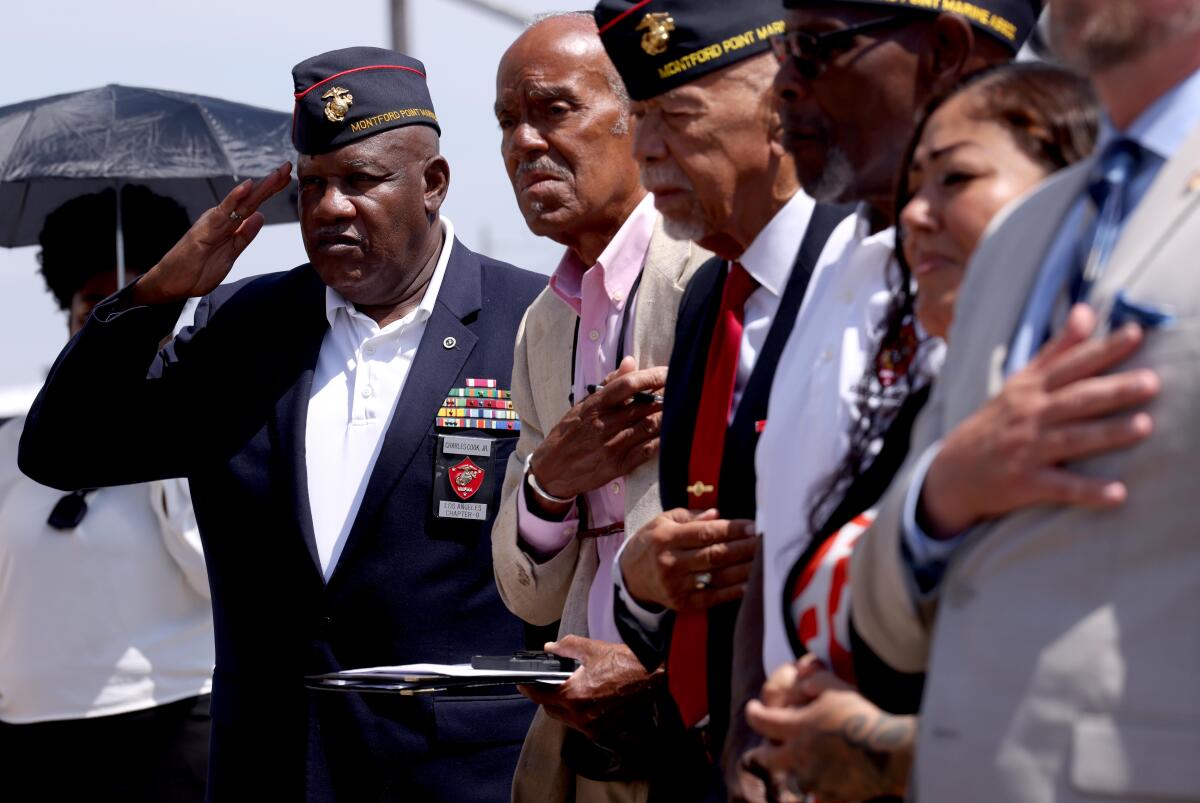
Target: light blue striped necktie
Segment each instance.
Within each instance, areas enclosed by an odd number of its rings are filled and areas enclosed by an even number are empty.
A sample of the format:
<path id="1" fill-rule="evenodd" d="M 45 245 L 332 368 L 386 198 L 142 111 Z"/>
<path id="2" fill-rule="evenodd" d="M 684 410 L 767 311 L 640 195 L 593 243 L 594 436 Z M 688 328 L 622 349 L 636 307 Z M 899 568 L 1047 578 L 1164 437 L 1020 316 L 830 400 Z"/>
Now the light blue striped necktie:
<path id="1" fill-rule="evenodd" d="M 1036 281 L 1006 363 L 1006 374 L 1018 370 L 1026 364 L 1064 321 L 1071 304 L 1085 298 L 1113 250 L 1129 207 L 1128 185 L 1141 159 L 1142 149 L 1132 140 L 1121 138 L 1110 144 L 1091 169 L 1086 187 L 1088 211 L 1096 214 L 1083 217 L 1088 222 L 1083 226 L 1076 243 L 1062 259 L 1046 266 Z"/>
<path id="2" fill-rule="evenodd" d="M 1069 297 L 1072 304 L 1085 299 L 1111 256 L 1131 205 L 1129 201 L 1129 186 L 1142 161 L 1143 150 L 1135 141 L 1120 137 L 1107 147 L 1089 181 L 1087 190 L 1097 212 L 1090 227 L 1091 236 L 1082 238 L 1077 271 L 1071 281 Z"/>

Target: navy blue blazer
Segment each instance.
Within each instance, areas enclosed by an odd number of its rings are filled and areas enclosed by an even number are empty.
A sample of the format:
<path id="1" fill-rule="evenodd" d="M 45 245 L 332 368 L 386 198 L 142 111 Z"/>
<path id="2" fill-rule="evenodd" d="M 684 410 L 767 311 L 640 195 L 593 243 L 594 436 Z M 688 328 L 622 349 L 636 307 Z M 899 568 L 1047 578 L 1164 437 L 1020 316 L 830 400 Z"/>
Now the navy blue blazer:
<path id="1" fill-rule="evenodd" d="M 832 230 L 852 211 L 849 207 L 817 205 L 803 238 L 779 306 L 726 435 L 716 504 L 722 518 L 754 519 L 756 508 L 754 455 L 758 440 L 758 422 L 766 420 L 769 394 L 778 362 L 792 329 L 815 265 Z M 704 383 L 707 356 L 727 274 L 727 261 L 716 257 L 700 267 L 689 284 L 681 301 L 664 395 L 660 456 L 660 493 L 664 510 L 688 507 L 688 471 L 692 447 L 707 448 L 706 444 L 692 441 Z M 733 632 L 739 606 L 736 601 L 710 609 L 707 648 L 710 753 L 718 756 L 728 724 Z M 660 666 L 669 651 L 673 617 L 668 615 L 660 632 L 651 635 L 641 628 L 617 595 L 615 599 L 615 618 L 623 639 L 648 668 Z"/>
<path id="2" fill-rule="evenodd" d="M 216 637 L 210 800 L 377 800 L 507 801 L 518 751 L 536 707 L 517 694 L 405 697 L 306 691 L 303 676 L 361 666 L 468 661 L 473 653 L 502 654 L 524 647 L 523 624 L 503 607 L 494 584 L 489 534 L 514 437 L 500 439 L 488 521 L 434 521 L 431 516 L 436 414 L 443 397 L 467 378 L 493 378 L 508 387 L 516 332 L 524 310 L 545 285 L 545 277 L 475 254 L 455 240 L 441 289 L 350 534 L 328 585 L 318 563 L 307 490 L 304 438 L 308 402 L 317 356 L 326 330 L 325 288 L 310 265 L 220 288 L 200 304 L 197 326 L 178 337 L 169 352 L 158 355 L 158 343 L 170 332 L 181 305 L 130 308 L 121 294 L 105 302 L 59 357 L 28 418 L 20 450 L 20 468 L 38 482 L 64 489 L 122 484 L 176 476 L 188 476 L 208 564 Z"/>

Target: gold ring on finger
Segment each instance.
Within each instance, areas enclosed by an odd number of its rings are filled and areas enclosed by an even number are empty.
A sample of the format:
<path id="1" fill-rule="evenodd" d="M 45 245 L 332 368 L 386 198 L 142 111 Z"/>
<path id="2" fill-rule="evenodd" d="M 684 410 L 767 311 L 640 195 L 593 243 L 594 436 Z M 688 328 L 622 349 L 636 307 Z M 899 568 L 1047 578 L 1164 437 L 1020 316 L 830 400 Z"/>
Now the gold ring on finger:
<path id="1" fill-rule="evenodd" d="M 694 588 L 698 591 L 703 591 L 709 588 L 712 582 L 712 573 L 706 571 L 696 575 L 694 582 Z"/>
<path id="2" fill-rule="evenodd" d="M 230 211 L 228 216 L 231 221 L 238 222 L 242 221 L 245 217 L 239 213 L 235 210 Z"/>

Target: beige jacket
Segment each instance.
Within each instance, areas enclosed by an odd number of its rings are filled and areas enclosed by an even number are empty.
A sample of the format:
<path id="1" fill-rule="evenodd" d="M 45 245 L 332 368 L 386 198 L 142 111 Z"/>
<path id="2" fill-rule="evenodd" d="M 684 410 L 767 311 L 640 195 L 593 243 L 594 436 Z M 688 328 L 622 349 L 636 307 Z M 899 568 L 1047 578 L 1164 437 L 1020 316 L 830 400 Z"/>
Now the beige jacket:
<path id="1" fill-rule="evenodd" d="M 547 287 L 530 306 L 517 334 L 512 377 L 512 399 L 523 424 L 516 450 L 510 458 L 499 511 L 492 529 L 493 563 L 501 597 L 512 612 L 531 624 L 545 625 L 561 619 L 559 635 L 587 635 L 587 601 L 598 563 L 594 542 L 574 540 L 546 563 L 538 563 L 518 544 L 517 509 L 526 456 L 539 446 L 547 433 L 567 412 L 571 381 L 571 344 L 576 315 L 568 306 Z M 691 243 L 672 239 L 664 233 L 660 216 L 650 241 L 634 313 L 631 352 L 641 368 L 668 364 L 680 298 L 691 274 L 713 255 Z M 577 800 L 645 801 L 646 784 L 589 784 L 585 778 L 574 779 L 559 757 L 566 728 L 539 710 L 528 733 L 514 780 L 513 799 L 519 803 Z M 643 464 L 626 477 L 626 532 L 633 533 L 660 512 L 657 459 Z"/>
<path id="2" fill-rule="evenodd" d="M 1148 409 L 1155 421 L 1155 434 L 1135 448 L 1076 463 L 1073 470 L 1127 482 L 1129 501 L 1116 511 L 1098 513 L 1072 507 L 1036 507 L 978 526 L 952 560 L 935 603 L 919 600 L 901 556 L 902 508 L 914 464 L 924 451 L 1000 390 L 1007 348 L 1038 270 L 1065 214 L 1084 187 L 1090 161 L 1056 176 L 1009 214 L 975 256 L 960 296 L 948 360 L 929 405 L 917 423 L 910 460 L 886 496 L 878 519 L 856 548 L 852 567 L 854 620 L 860 633 L 883 658 L 900 670 L 928 669 L 914 781 L 920 802 L 981 801 L 1200 800 L 1200 525 L 1193 505 L 1200 467 L 1200 133 L 1196 130 L 1175 158 L 1166 164 L 1130 220 L 1089 300 L 1106 322 L 1118 290 L 1132 301 L 1173 311 L 1176 323 L 1148 332 L 1141 350 L 1125 366 L 1152 366 L 1163 380 L 1160 396 Z"/>

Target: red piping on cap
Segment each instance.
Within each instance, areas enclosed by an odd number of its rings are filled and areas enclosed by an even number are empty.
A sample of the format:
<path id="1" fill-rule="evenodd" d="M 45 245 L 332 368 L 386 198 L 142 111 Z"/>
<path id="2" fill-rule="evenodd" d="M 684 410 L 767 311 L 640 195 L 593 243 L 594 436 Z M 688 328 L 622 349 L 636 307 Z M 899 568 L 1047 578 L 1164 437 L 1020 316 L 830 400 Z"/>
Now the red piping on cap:
<path id="1" fill-rule="evenodd" d="M 370 65 L 351 69 L 340 72 L 318 82 L 301 92 L 295 93 L 294 96 L 297 101 L 301 99 L 307 94 L 319 86 L 342 76 L 360 71 L 380 69 L 394 69 L 410 71 L 418 75 L 424 79 L 426 76 L 420 71 L 410 67 L 401 65 Z"/>
<path id="2" fill-rule="evenodd" d="M 597 33 L 602 34 L 620 22 L 626 17 L 648 4 L 652 0 L 643 0 L 623 12 L 599 29 Z"/>

